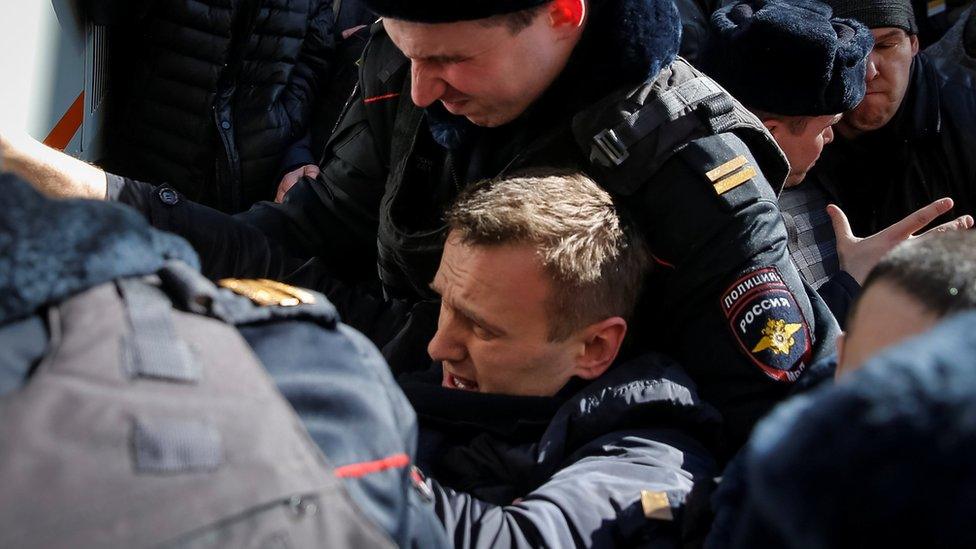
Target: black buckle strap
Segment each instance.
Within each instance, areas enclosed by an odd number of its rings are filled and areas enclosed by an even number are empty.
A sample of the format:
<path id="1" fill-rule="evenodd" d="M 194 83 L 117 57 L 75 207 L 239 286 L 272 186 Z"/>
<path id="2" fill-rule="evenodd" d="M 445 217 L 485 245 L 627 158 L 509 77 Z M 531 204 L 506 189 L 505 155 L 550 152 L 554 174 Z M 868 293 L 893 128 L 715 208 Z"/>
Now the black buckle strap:
<path id="1" fill-rule="evenodd" d="M 597 162 L 605 167 L 612 167 L 619 166 L 625 162 L 629 157 L 629 153 L 626 146 L 621 141 L 613 129 L 605 129 L 593 138 L 594 145 L 591 149 L 590 160 Z"/>

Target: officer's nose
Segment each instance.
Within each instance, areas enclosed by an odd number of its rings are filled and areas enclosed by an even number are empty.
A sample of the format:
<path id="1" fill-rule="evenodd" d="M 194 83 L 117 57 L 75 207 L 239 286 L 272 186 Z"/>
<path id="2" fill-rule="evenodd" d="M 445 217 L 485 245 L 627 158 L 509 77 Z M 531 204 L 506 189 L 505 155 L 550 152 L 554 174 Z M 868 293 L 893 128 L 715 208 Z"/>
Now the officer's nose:
<path id="1" fill-rule="evenodd" d="M 427 107 L 443 96 L 447 88 L 446 82 L 442 79 L 438 73 L 437 67 L 433 64 L 422 61 L 413 61 L 411 65 L 411 98 L 415 105 L 422 108 Z"/>
<path id="2" fill-rule="evenodd" d="M 461 328 L 456 318 L 447 308 L 442 305 L 440 312 L 437 331 L 429 343 L 428 348 L 428 353 L 435 362 L 462 362 L 466 356 L 466 352 L 461 335 Z"/>

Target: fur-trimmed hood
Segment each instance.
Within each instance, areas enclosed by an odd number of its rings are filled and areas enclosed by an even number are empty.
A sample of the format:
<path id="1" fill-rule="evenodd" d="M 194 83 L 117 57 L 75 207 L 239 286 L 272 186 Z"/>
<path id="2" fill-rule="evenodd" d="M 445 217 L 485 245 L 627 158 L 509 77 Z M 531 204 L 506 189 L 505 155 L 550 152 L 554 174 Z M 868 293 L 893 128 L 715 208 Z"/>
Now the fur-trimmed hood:
<path id="1" fill-rule="evenodd" d="M 0 178 L 0 274 L 0 323 L 26 316 L 38 308 L 99 284 L 121 277 L 142 275 L 157 272 L 169 259 L 178 259 L 194 266 L 198 266 L 198 258 L 187 242 L 178 237 L 152 229 L 136 212 L 118 204 L 84 200 L 54 200 L 44 197 L 26 183 L 10 175 L 2 174 Z"/>

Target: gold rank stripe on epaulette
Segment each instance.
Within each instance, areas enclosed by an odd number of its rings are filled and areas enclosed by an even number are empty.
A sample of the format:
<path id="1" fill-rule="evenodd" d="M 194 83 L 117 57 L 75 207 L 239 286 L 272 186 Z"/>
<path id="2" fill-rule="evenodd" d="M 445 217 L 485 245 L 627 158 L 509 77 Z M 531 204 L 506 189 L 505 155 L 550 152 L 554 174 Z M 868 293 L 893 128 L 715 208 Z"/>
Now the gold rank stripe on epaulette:
<path id="1" fill-rule="evenodd" d="M 720 195 L 725 193 L 739 186 L 757 175 L 755 169 L 749 165 L 745 156 L 740 155 L 707 172 L 706 177 L 711 181 L 716 192 Z"/>
<path id="2" fill-rule="evenodd" d="M 657 491 L 641 490 L 641 504 L 646 518 L 651 519 L 670 521 L 674 518 L 667 493 Z"/>
<path id="3" fill-rule="evenodd" d="M 303 304 L 313 304 L 316 300 L 312 293 L 290 285 L 267 279 L 246 279 L 226 278 L 218 281 L 218 285 L 250 299 L 255 303 L 262 306 L 278 306 L 291 307 Z"/>

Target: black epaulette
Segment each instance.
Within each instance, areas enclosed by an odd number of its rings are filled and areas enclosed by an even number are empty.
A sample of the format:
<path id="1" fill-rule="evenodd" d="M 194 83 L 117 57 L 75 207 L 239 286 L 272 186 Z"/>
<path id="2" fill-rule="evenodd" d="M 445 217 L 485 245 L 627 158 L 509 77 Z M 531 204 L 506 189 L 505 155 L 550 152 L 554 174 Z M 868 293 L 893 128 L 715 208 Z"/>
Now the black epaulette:
<path id="1" fill-rule="evenodd" d="M 669 160 L 691 142 L 705 137 L 731 133 L 737 135 L 762 156 L 762 170 L 772 172 L 774 180 L 784 178 L 787 170 L 785 159 L 760 121 L 716 83 L 679 58 L 653 82 L 648 82 L 628 93 L 611 96 L 575 116 L 572 123 L 574 138 L 589 162 L 587 170 L 604 188 L 617 195 L 628 196 L 638 192 L 651 174 L 655 173 Z"/>
<path id="2" fill-rule="evenodd" d="M 777 193 L 764 176 L 749 148 L 739 137 L 731 133 L 723 133 L 695 139 L 682 148 L 678 155 L 690 168 L 692 172 L 698 174 L 713 188 L 715 195 L 729 212 L 745 203 L 759 199 L 776 200 Z"/>

